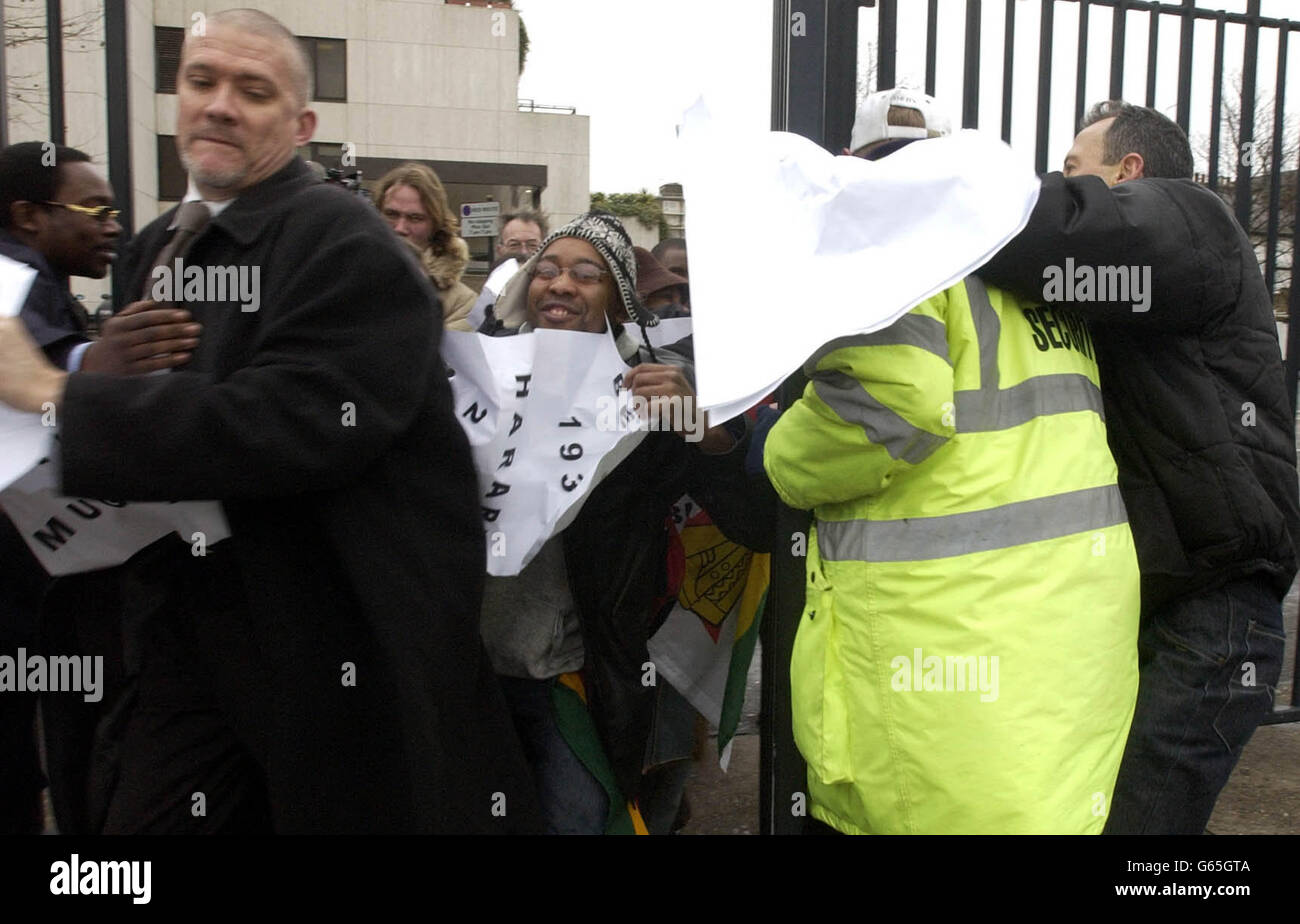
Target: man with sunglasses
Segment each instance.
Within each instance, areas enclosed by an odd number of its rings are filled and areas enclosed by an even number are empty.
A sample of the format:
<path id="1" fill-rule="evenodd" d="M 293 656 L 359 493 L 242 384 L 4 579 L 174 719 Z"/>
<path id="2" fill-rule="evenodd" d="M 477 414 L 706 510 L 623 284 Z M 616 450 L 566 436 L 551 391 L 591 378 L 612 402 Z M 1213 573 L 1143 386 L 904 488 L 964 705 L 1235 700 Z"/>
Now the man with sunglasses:
<path id="1" fill-rule="evenodd" d="M 150 302 L 134 302 L 105 323 L 99 340 L 89 338 L 87 313 L 69 290 L 69 276 L 104 278 L 116 258 L 118 239 L 122 231 L 112 189 L 87 155 L 79 150 L 40 142 L 26 142 L 10 146 L 0 153 L 0 254 L 33 267 L 38 273 L 20 314 L 30 334 L 52 363 L 68 371 L 132 374 L 171 368 L 187 362 L 199 331 L 188 312 Z"/>
<path id="2" fill-rule="evenodd" d="M 0 150 L 0 254 L 37 270 L 20 312 L 20 320 L 50 362 L 61 369 L 127 375 L 169 368 L 187 361 L 198 331 L 187 312 L 144 302 L 133 304 L 106 322 L 98 340 L 90 338 L 88 314 L 69 289 L 69 277 L 105 278 L 116 257 L 120 232 L 112 189 L 85 152 L 49 143 L 23 142 Z M 53 582 L 32 556 L 8 518 L 0 514 L 0 653 L 12 655 L 17 648 L 53 647 L 64 653 L 82 649 L 107 654 L 113 671 L 115 643 L 111 635 L 113 572 L 71 576 Z M 101 708 L 75 698 L 50 694 L 43 705 L 51 795 L 61 832 L 78 834 L 84 830 L 83 792 L 89 765 L 89 742 Z M 0 741 L 11 758 L 0 765 L 0 833 L 40 832 L 42 825 L 38 796 L 42 786 L 33 723 L 36 694 L 9 694 L 0 698 Z"/>

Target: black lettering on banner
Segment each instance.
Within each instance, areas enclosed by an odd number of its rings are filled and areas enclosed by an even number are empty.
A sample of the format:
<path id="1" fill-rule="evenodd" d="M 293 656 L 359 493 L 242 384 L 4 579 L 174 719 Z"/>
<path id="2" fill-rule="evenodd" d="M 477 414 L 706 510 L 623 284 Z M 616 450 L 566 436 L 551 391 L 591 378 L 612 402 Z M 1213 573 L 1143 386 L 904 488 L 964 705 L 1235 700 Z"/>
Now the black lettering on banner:
<path id="1" fill-rule="evenodd" d="M 1023 309 L 1023 313 L 1031 328 L 1033 335 L 1033 342 L 1037 349 L 1042 352 L 1046 352 L 1049 347 L 1047 339 L 1039 325 L 1038 309 L 1032 308 L 1027 309 Z"/>
<path id="2" fill-rule="evenodd" d="M 484 520 L 488 522 L 495 522 L 501 511 L 500 509 L 483 506 L 482 511 Z"/>
<path id="3" fill-rule="evenodd" d="M 583 475 L 579 474 L 576 479 L 571 482 L 568 475 L 563 475 L 561 479 L 561 487 L 567 492 L 571 492 L 578 486 L 579 482 L 583 479 Z"/>
<path id="4" fill-rule="evenodd" d="M 516 450 L 513 446 L 503 451 L 502 462 L 498 465 L 498 469 L 511 466 L 513 462 Z"/>
<path id="5" fill-rule="evenodd" d="M 525 375 L 516 375 L 515 378 L 521 385 L 521 390 L 517 391 L 515 397 L 525 397 L 529 395 L 528 386 L 531 379 L 531 374 Z"/>
<path id="6" fill-rule="evenodd" d="M 66 542 L 67 538 L 75 534 L 76 530 L 71 527 L 56 517 L 51 517 L 45 525 L 45 529 L 37 529 L 33 535 L 35 539 L 43 544 L 52 551 L 56 551 Z"/>
<path id="7" fill-rule="evenodd" d="M 484 495 L 489 498 L 500 496 L 509 492 L 510 486 L 494 480 L 491 489 Z"/>
<path id="8" fill-rule="evenodd" d="M 614 392 L 616 395 L 622 387 L 623 379 L 623 373 L 620 373 L 615 376 L 612 382 Z"/>
<path id="9" fill-rule="evenodd" d="M 566 446 L 562 446 L 559 451 L 560 457 L 567 461 L 575 461 L 581 458 L 583 454 L 583 447 L 577 443 L 571 443 Z"/>
<path id="10" fill-rule="evenodd" d="M 87 520 L 96 518 L 103 512 L 84 498 L 81 498 L 65 505 L 68 510 Z"/>
<path id="11" fill-rule="evenodd" d="M 462 415 L 462 417 L 468 417 L 472 423 L 477 423 L 483 420 L 486 416 L 488 412 L 487 408 L 479 409 L 477 402 L 474 402 Z"/>
<path id="12" fill-rule="evenodd" d="M 509 435 L 513 436 L 523 423 L 523 418 L 516 412 L 513 420 Z"/>
<path id="13" fill-rule="evenodd" d="M 581 427 L 581 423 L 575 415 L 568 420 L 559 422 L 558 426 L 563 427 Z"/>

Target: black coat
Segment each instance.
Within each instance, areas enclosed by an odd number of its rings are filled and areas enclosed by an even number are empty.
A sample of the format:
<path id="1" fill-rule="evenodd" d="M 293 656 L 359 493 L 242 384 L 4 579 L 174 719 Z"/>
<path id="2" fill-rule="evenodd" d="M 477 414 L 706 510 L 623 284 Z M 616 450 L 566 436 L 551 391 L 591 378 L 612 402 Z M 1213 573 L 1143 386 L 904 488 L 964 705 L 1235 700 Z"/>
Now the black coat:
<path id="1" fill-rule="evenodd" d="M 1250 574 L 1265 574 L 1282 596 L 1296 573 L 1300 529 L 1294 427 L 1271 305 L 1252 246 L 1224 203 L 1213 193 L 1189 180 L 1141 179 L 1108 187 L 1097 177 L 1066 178 L 1055 172 L 1044 177 L 1039 200 L 1025 229 L 977 274 L 991 282 L 1042 305 L 1046 270 L 1073 258 L 1074 265 L 1150 267 L 1152 289 L 1148 311 L 1135 311 L 1132 302 L 1074 302 L 1067 305 L 1089 320 L 1099 366 L 1108 433 L 1140 563 L 1144 609 Z"/>
<path id="2" fill-rule="evenodd" d="M 233 301 L 185 304 L 204 328 L 191 364 L 169 374 L 129 378 L 80 373 L 70 376 L 61 413 L 64 491 L 68 494 L 138 500 L 220 499 L 232 529 L 231 545 L 249 605 L 253 636 L 221 653 L 239 664 L 238 682 L 257 724 L 247 743 L 265 772 L 277 831 L 499 832 L 538 829 L 535 790 L 477 631 L 485 551 L 469 444 L 453 415 L 449 385 L 437 357 L 442 317 L 430 284 L 373 208 L 341 189 L 316 182 L 296 157 L 276 175 L 244 193 L 208 226 L 185 260 L 195 265 L 256 267 L 260 273 L 260 307 L 248 313 Z M 150 262 L 166 238 L 171 212 L 144 228 L 120 264 L 130 294 L 139 293 Z M 342 686 L 343 662 L 355 665 L 356 686 Z"/>

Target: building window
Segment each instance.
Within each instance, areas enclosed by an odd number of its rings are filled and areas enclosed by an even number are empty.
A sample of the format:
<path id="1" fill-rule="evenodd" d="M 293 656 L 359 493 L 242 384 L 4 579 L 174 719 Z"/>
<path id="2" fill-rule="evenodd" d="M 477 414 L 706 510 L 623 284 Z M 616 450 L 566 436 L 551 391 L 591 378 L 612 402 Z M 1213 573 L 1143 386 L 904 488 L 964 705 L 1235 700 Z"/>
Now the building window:
<path id="1" fill-rule="evenodd" d="M 313 75 L 315 89 L 314 100 L 325 101 L 347 101 L 346 41 L 342 39 L 299 37 Z M 174 94 L 177 88 L 177 77 L 185 32 L 185 28 L 155 27 L 155 68 L 157 93 Z"/>
<path id="2" fill-rule="evenodd" d="M 305 160 L 310 160 L 321 164 L 326 167 L 339 167 L 343 152 L 343 143 L 312 142 L 306 145 L 297 148 L 297 153 Z"/>
<path id="3" fill-rule="evenodd" d="M 175 136 L 159 135 L 157 139 L 158 191 L 159 200 L 179 201 L 183 198 L 187 188 L 187 174 L 179 159 Z"/>
<path id="4" fill-rule="evenodd" d="M 315 90 L 314 99 L 321 101 L 347 101 L 346 41 L 341 39 L 301 37 L 299 39 L 313 72 Z"/>
<path id="5" fill-rule="evenodd" d="M 171 94 L 175 93 L 181 50 L 185 33 L 185 28 L 155 27 L 155 58 L 156 92 Z"/>

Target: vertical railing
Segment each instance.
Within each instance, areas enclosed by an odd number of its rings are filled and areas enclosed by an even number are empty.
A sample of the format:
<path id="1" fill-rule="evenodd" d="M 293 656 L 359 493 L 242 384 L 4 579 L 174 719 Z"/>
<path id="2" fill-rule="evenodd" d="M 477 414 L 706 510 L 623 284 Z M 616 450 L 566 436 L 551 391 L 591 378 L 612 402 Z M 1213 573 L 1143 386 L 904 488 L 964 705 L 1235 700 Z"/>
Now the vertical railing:
<path id="1" fill-rule="evenodd" d="M 1042 11 L 1040 23 L 1040 30 L 1037 113 L 1035 168 L 1039 173 L 1047 173 L 1051 99 L 1050 101 L 1055 0 L 1042 0 Z"/>
<path id="2" fill-rule="evenodd" d="M 1238 221 L 1248 234 L 1252 233 L 1253 187 L 1251 176 L 1254 160 L 1255 101 L 1259 34 L 1259 20 L 1261 0 L 1247 0 L 1247 16 L 1249 21 L 1246 26 L 1242 70 L 1242 78 L 1236 158 L 1236 179 L 1234 207 Z"/>
<path id="3" fill-rule="evenodd" d="M 982 4 L 981 0 L 966 0 L 964 63 L 962 115 L 962 128 L 977 128 L 979 123 L 980 59 L 980 43 Z"/>

